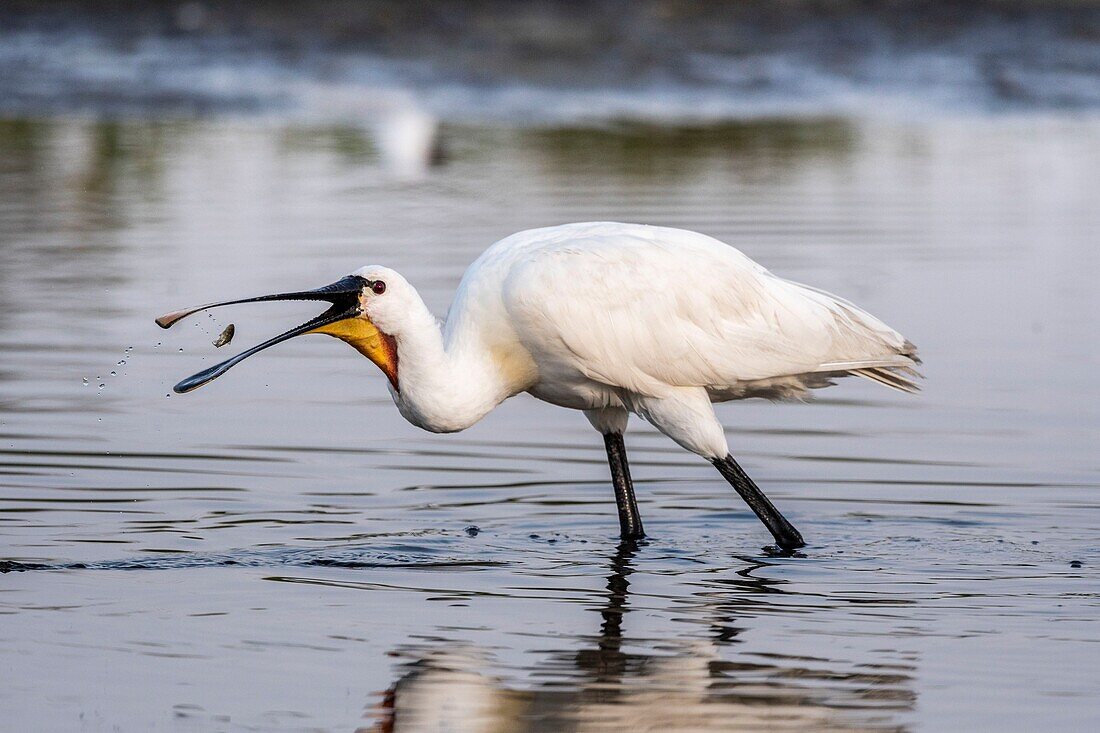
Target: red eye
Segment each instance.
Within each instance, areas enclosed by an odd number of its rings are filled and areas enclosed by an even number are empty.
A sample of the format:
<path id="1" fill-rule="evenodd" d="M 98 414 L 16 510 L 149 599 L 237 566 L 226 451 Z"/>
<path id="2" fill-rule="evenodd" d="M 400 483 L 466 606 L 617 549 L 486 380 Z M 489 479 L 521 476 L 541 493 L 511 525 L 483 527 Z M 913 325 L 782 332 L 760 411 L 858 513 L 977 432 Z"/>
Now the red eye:
<path id="1" fill-rule="evenodd" d="M 371 289 L 375 294 L 380 295 L 384 293 L 386 289 L 386 285 L 382 280 L 372 282 Z"/>

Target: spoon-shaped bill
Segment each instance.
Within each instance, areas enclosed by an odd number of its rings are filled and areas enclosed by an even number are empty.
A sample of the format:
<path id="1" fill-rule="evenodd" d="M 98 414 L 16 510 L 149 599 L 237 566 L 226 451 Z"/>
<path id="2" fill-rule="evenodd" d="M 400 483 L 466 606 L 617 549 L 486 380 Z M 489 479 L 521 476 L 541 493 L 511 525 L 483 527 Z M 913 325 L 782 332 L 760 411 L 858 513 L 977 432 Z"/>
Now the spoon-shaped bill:
<path id="1" fill-rule="evenodd" d="M 353 293 L 357 298 L 363 287 L 367 286 L 367 281 L 362 277 L 351 275 L 331 284 L 313 290 L 267 295 L 243 299 L 210 303 L 170 312 L 162 315 L 155 319 L 156 324 L 166 330 L 184 318 L 198 312 L 216 307 L 257 302 L 297 300 L 319 300 L 334 303 Z"/>
<path id="2" fill-rule="evenodd" d="M 271 295 L 239 300 L 214 303 L 166 314 L 155 320 L 162 328 L 168 328 L 176 322 L 189 315 L 208 308 L 252 302 L 288 300 L 322 300 L 332 304 L 330 308 L 320 315 L 294 328 L 189 377 L 176 384 L 173 389 L 176 393 L 183 394 L 204 385 L 220 376 L 234 366 L 250 356 L 296 336 L 308 333 L 342 320 L 357 317 L 360 313 L 359 295 L 367 284 L 366 280 L 357 276 L 348 276 L 335 283 L 314 290 Z"/>
<path id="3" fill-rule="evenodd" d="M 177 383 L 172 389 L 177 393 L 182 394 L 198 388 L 217 378 L 234 366 L 250 356 L 296 336 L 308 333 L 328 324 L 358 315 L 358 308 L 350 309 L 334 306 L 323 314 L 297 327 L 272 338 L 226 360 L 193 375 Z"/>

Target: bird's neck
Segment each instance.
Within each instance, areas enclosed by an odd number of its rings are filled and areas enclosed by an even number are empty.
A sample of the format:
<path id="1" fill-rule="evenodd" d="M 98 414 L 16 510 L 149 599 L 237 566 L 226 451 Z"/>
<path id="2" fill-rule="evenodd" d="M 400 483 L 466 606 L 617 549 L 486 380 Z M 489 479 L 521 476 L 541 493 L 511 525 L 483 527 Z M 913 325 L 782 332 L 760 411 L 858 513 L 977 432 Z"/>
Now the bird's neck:
<path id="1" fill-rule="evenodd" d="M 402 415 L 412 424 L 432 432 L 455 432 L 473 425 L 505 399 L 526 388 L 523 378 L 502 367 L 482 338 L 476 324 L 455 313 L 443 327 L 421 301 L 406 314 L 408 319 L 394 336 L 397 349 L 397 385 L 390 390 Z"/>

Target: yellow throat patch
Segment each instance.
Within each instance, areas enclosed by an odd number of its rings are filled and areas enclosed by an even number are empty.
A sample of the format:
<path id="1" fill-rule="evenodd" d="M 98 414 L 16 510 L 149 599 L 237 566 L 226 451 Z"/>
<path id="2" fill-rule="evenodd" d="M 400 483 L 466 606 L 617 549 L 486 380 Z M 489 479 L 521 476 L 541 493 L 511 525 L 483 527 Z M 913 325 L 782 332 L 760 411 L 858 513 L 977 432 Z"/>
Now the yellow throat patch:
<path id="1" fill-rule="evenodd" d="M 326 334 L 343 340 L 369 359 L 381 369 L 396 390 L 398 389 L 398 361 L 396 341 L 389 335 L 382 332 L 366 317 L 352 317 L 321 326 L 309 332 Z"/>

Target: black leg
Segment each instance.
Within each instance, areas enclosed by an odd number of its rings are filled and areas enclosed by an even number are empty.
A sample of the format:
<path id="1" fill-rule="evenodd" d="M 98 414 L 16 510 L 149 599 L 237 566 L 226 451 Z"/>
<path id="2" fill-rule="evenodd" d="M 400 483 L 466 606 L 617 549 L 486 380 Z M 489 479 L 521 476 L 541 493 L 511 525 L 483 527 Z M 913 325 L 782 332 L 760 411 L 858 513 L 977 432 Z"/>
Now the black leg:
<path id="1" fill-rule="evenodd" d="M 743 470 L 730 454 L 723 459 L 716 459 L 712 461 L 715 466 L 770 531 L 779 547 L 786 550 L 792 550 L 805 546 L 802 535 L 795 528 L 775 507 Z"/>
<path id="2" fill-rule="evenodd" d="M 604 433 L 604 438 L 617 504 L 622 540 L 643 539 L 645 535 L 637 505 L 630 474 L 622 433 Z"/>

